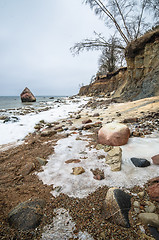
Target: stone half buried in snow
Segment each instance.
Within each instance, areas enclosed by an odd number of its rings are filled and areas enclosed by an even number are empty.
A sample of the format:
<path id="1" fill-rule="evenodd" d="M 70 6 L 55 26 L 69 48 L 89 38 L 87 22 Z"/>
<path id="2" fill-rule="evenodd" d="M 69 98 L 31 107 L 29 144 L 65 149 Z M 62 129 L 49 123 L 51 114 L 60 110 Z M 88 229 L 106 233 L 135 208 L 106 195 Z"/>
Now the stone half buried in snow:
<path id="1" fill-rule="evenodd" d="M 118 146 L 125 145 L 128 141 L 130 135 L 130 131 L 128 127 L 126 125 L 119 123 L 110 123 L 108 124 L 107 124 L 100 129 L 98 133 L 98 141 L 99 143 L 114 146 Z"/>
<path id="2" fill-rule="evenodd" d="M 137 167 L 146 167 L 150 166 L 150 162 L 148 160 L 141 158 L 137 158 L 133 157 L 135 158 L 131 158 L 132 163 Z"/>
<path id="3" fill-rule="evenodd" d="M 114 147 L 113 149 L 109 151 L 106 157 L 106 163 L 111 167 L 111 171 L 120 171 L 121 169 L 122 153 L 122 149 L 119 147 Z"/>
<path id="4" fill-rule="evenodd" d="M 130 227 L 128 214 L 131 207 L 131 196 L 120 189 L 116 188 L 110 188 L 107 193 L 106 196 L 103 207 L 104 213 L 104 217 L 108 220 L 112 220 L 115 224 L 120 225 L 124 227 Z"/>
<path id="5" fill-rule="evenodd" d="M 34 96 L 30 90 L 26 87 L 23 91 L 20 96 L 21 96 L 21 101 L 24 102 L 35 102 L 36 100 L 35 96 Z"/>
<path id="6" fill-rule="evenodd" d="M 72 167 L 73 173 L 71 174 L 75 175 L 79 175 L 85 172 L 84 168 L 82 167 L 74 167 L 73 169 Z"/>

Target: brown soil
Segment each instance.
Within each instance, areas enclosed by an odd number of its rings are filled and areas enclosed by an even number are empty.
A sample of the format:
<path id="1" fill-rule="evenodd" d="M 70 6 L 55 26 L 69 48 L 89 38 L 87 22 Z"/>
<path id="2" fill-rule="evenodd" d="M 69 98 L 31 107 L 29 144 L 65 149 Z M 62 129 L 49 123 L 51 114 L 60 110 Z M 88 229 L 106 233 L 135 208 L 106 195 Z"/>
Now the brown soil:
<path id="1" fill-rule="evenodd" d="M 49 141 L 47 144 L 48 137 L 43 138 L 36 134 L 32 134 L 25 142 L 26 143 L 19 146 L 0 153 L 0 216 L 0 239 L 33 239 L 32 234 L 30 233 L 22 234 L 9 227 L 7 219 L 8 214 L 11 209 L 21 202 L 25 201 L 32 198 L 40 198 L 45 199 L 46 203 L 46 212 L 53 198 L 50 192 L 52 190 L 52 186 L 47 186 L 42 183 L 34 173 L 40 170 L 40 165 L 36 157 L 45 158 L 52 154 L 54 150 L 54 146 L 57 140 L 62 137 L 62 135 L 49 137 Z M 29 174 L 25 175 L 25 166 L 29 163 L 34 163 L 36 169 Z M 36 239 L 39 234 L 37 233 Z"/>
<path id="2" fill-rule="evenodd" d="M 44 185 L 38 178 L 35 172 L 40 171 L 41 167 L 37 159 L 35 158 L 39 157 L 45 159 L 54 152 L 54 147 L 59 139 L 67 136 L 61 133 L 47 137 L 42 137 L 38 134 L 34 133 L 26 138 L 25 143 L 19 146 L 0 153 L 0 239 L 6 240 L 21 239 L 29 240 L 30 239 L 40 239 L 41 234 L 45 225 L 52 223 L 53 215 L 53 209 L 59 207 L 66 208 L 69 212 L 76 224 L 76 229 L 75 234 L 81 231 L 87 231 L 95 240 L 98 239 L 152 239 L 141 234 L 139 227 L 137 215 L 132 208 L 130 218 L 131 227 L 127 229 L 116 225 L 110 220 L 105 220 L 102 214 L 103 201 L 104 201 L 108 187 L 103 187 L 98 189 L 87 197 L 83 199 L 71 198 L 64 194 L 60 194 L 60 196 L 55 198 L 50 194 L 53 186 Z M 46 205 L 44 209 L 44 217 L 39 227 L 33 231 L 23 232 L 18 231 L 10 227 L 7 218 L 9 211 L 19 203 L 34 198 L 38 198 L 46 200 Z M 26 165 L 31 162 L 35 164 L 35 169 L 26 175 L 24 170 Z M 89 135 L 87 136 L 92 139 L 89 140 L 88 146 L 95 146 L 96 140 L 96 134 Z M 135 187 L 130 191 L 136 193 L 144 190 L 146 191 L 146 185 L 144 188 Z M 147 193 L 146 194 L 144 200 L 149 200 Z M 150 236 L 148 229 L 146 229 L 146 234 Z M 135 197 L 131 199 L 134 201 Z"/>

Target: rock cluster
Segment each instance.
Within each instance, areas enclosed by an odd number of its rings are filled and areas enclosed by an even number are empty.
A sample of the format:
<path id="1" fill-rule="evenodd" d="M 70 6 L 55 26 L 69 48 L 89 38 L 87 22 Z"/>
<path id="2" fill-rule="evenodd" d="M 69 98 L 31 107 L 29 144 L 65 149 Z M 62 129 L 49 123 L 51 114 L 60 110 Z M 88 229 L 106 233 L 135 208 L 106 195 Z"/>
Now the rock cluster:
<path id="1" fill-rule="evenodd" d="M 109 151 L 106 157 L 106 162 L 109 166 L 110 164 L 111 170 L 112 171 L 119 171 L 121 170 L 122 154 L 122 149 L 119 147 L 114 147 L 113 149 Z"/>

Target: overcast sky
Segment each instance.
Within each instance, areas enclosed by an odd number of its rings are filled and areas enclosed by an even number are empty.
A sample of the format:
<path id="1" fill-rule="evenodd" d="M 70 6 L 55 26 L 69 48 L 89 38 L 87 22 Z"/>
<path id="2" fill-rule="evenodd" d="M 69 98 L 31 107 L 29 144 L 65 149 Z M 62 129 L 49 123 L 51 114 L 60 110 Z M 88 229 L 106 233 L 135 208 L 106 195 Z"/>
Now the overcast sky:
<path id="1" fill-rule="evenodd" d="M 36 95 L 71 95 L 76 94 L 79 90 L 79 84 L 88 84 L 91 78 L 96 72 L 98 68 L 98 58 L 101 53 L 96 51 L 81 53 L 79 56 L 73 57 L 69 49 L 74 43 L 93 36 L 93 31 L 101 32 L 105 36 L 109 33 L 103 22 L 93 13 L 88 6 L 82 4 L 82 0 L 0 0 L 0 84 L 0 95 L 19 95 L 26 86 Z"/>

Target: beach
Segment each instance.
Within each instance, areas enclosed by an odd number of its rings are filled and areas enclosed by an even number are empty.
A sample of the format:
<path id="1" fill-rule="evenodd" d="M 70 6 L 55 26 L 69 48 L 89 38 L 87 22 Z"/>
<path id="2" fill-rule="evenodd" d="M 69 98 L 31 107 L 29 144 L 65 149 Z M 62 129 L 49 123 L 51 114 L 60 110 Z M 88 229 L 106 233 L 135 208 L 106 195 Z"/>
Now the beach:
<path id="1" fill-rule="evenodd" d="M 134 102 L 120 103 L 110 98 L 98 97 L 100 98 L 75 96 L 58 99 L 52 104 L 47 102 L 43 108 L 32 109 L 32 106 L 27 106 L 23 109 L 5 112 L 1 112 L 1 116 L 9 115 L 10 119 L 6 123 L 4 118 L 0 120 L 0 135 L 2 136 L 0 140 L 1 188 L 0 204 L 1 208 L 1 239 L 113 239 L 153 239 L 148 228 L 143 225 L 138 218 L 138 213 L 143 212 L 147 201 L 151 201 L 147 189 L 150 184 L 149 180 L 158 176 L 158 165 L 153 164 L 151 157 L 158 154 L 159 136 L 159 121 L 158 123 L 159 110 L 158 97 L 143 99 Z M 112 172 L 110 168 L 105 162 L 105 157 L 108 155 L 98 143 L 98 132 L 101 127 L 110 122 L 120 122 L 126 124 L 132 133 L 127 144 L 122 147 L 122 164 L 121 171 L 116 172 Z M 11 227 L 7 221 L 10 210 L 20 203 L 35 198 L 44 199 L 46 203 L 43 216 L 41 223 L 35 230 L 29 231 L 18 231 Z M 129 215 L 131 228 L 124 228 L 115 224 L 111 221 L 105 219 L 102 213 L 103 203 L 107 192 L 110 187 L 116 187 L 128 192 L 132 197 L 131 201 L 132 205 Z M 151 163 L 149 167 L 145 168 L 135 168 L 129 159 L 132 157 L 145 158 Z M 82 167 L 85 171 L 79 175 L 72 174 L 75 167 Z M 134 211 L 133 201 L 138 201 L 140 205 L 139 212 Z M 159 213 L 158 203 L 154 200 L 153 203 L 156 207 L 155 213 Z M 95 176 L 104 174 L 104 179 L 95 179 Z M 144 192 L 144 198 L 137 195 L 141 192 Z M 48 105 L 49 109 L 45 109 Z"/>

